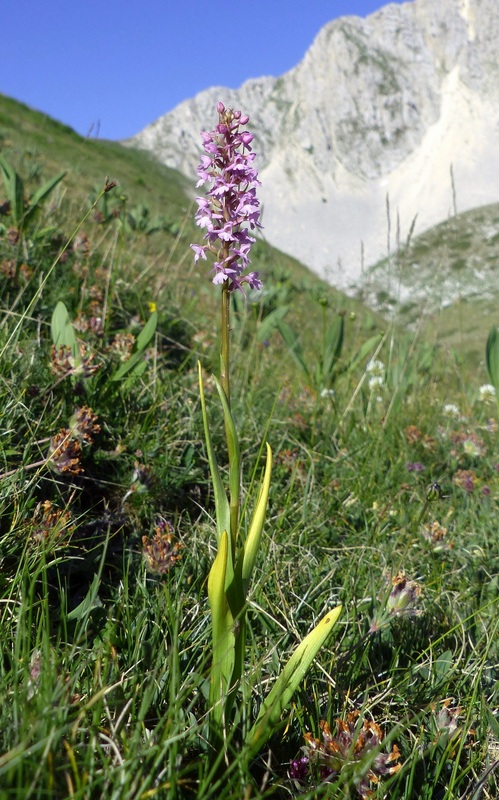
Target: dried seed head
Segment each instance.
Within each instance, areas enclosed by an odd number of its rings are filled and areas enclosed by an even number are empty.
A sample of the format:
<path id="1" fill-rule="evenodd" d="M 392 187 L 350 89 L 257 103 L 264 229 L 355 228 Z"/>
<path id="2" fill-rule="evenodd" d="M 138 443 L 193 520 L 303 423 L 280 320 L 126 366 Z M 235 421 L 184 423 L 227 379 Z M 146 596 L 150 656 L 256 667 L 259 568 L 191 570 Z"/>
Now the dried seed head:
<path id="1" fill-rule="evenodd" d="M 94 436 L 100 432 L 101 427 L 97 422 L 97 415 L 93 412 L 91 408 L 87 406 L 83 406 L 75 411 L 70 421 L 70 426 L 71 432 L 74 438 L 83 443 L 92 444 Z"/>
<path id="2" fill-rule="evenodd" d="M 65 345 L 57 348 L 53 344 L 51 350 L 51 371 L 62 377 L 72 375 L 88 378 L 101 368 L 102 364 L 92 364 L 95 354 L 88 351 L 88 349 L 85 344 L 79 343 L 79 359 L 75 358 L 70 346 Z"/>
<path id="3" fill-rule="evenodd" d="M 306 745 L 303 749 L 306 757 L 310 763 L 318 765 L 321 780 L 326 781 L 334 780 L 344 768 L 359 765 L 357 775 L 354 768 L 352 780 L 360 797 L 367 798 L 372 795 L 370 788 L 372 783 L 378 783 L 381 777 L 396 773 L 401 767 L 401 763 L 396 764 L 400 756 L 397 746 L 393 745 L 389 753 L 378 751 L 385 737 L 380 726 L 374 721 L 364 719 L 360 725 L 360 715 L 358 711 L 347 713 L 346 719 L 336 719 L 336 735 L 332 734 L 327 722 L 321 721 L 322 740 L 316 739 L 309 733 L 305 734 Z M 305 766 L 302 758 L 296 762 L 300 775 L 303 775 Z M 368 764 L 367 772 L 362 767 Z"/>
<path id="4" fill-rule="evenodd" d="M 32 517 L 29 521 L 30 533 L 31 540 L 36 543 L 41 543 L 48 540 L 59 544 L 65 540 L 69 540 L 74 530 L 74 526 L 69 511 L 65 510 L 56 509 L 51 500 L 45 500 L 37 505 Z"/>
<path id="5" fill-rule="evenodd" d="M 392 589 L 388 598 L 386 607 L 391 616 L 416 616 L 422 613 L 416 606 L 421 592 L 421 588 L 419 584 L 413 581 L 408 580 L 404 572 L 400 571 L 392 580 Z"/>
<path id="6" fill-rule="evenodd" d="M 73 438 L 71 430 L 63 428 L 51 440 L 47 460 L 50 467 L 60 474 L 67 475 L 77 475 L 83 472 L 80 462 L 81 454 L 81 446 L 80 442 Z"/>
<path id="7" fill-rule="evenodd" d="M 121 334 L 116 334 L 108 350 L 112 354 L 118 356 L 121 361 L 127 361 L 132 351 L 135 341 L 135 336 L 130 333 L 123 333 Z"/>
<path id="8" fill-rule="evenodd" d="M 170 523 L 164 522 L 155 527 L 153 537 L 144 536 L 142 539 L 143 548 L 142 553 L 147 567 L 149 571 L 155 574 L 166 574 L 176 563 L 181 558 L 180 551 L 182 548 L 182 544 L 177 542 L 172 543 L 173 533 L 173 528 Z"/>

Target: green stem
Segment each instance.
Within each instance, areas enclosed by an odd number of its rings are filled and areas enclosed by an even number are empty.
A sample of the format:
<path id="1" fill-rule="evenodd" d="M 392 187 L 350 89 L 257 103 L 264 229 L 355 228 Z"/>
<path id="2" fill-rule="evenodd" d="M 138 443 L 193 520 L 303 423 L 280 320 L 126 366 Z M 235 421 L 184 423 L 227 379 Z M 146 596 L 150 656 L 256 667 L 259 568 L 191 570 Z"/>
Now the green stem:
<path id="1" fill-rule="evenodd" d="M 229 366 L 230 352 L 229 348 L 230 326 L 230 292 L 227 280 L 222 285 L 222 331 L 221 354 L 221 383 L 225 393 L 230 408 L 230 389 Z"/>
<path id="2" fill-rule="evenodd" d="M 222 330 L 221 353 L 221 383 L 223 391 L 227 400 L 228 410 L 230 415 L 230 288 L 227 280 L 222 286 Z M 231 481 L 230 502 L 230 536 L 233 556 L 235 560 L 235 548 L 239 519 L 239 506 L 240 502 L 239 491 L 239 475 L 240 469 L 239 458 L 236 463 L 229 463 L 230 472 L 235 471 Z M 230 458 L 231 450 L 230 443 L 232 438 L 230 429 L 228 425 L 228 417 L 224 413 L 225 419 L 226 438 Z"/>

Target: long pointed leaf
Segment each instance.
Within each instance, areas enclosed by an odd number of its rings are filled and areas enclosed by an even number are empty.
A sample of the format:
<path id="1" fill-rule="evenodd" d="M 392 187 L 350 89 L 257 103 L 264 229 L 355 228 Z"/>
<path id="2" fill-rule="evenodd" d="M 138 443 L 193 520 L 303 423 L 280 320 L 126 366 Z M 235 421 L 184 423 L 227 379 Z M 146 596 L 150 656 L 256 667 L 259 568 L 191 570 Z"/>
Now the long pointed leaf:
<path id="1" fill-rule="evenodd" d="M 241 470 L 241 461 L 239 444 L 234 421 L 225 393 L 218 379 L 214 378 L 222 405 L 226 432 L 229 463 L 229 483 L 230 505 L 230 537 L 233 560 L 235 559 L 236 538 L 237 534 L 240 498 Z"/>
<path id="2" fill-rule="evenodd" d="M 246 597 L 251 577 L 259 548 L 267 506 L 270 485 L 272 465 L 272 450 L 267 442 L 266 447 L 267 454 L 265 471 L 258 499 L 248 533 L 240 558 L 240 572 L 243 594 Z"/>
<path id="3" fill-rule="evenodd" d="M 254 754 L 263 746 L 277 724 L 292 696 L 335 625 L 343 608 L 339 606 L 329 612 L 306 637 L 297 648 L 283 669 L 267 698 L 263 702 L 257 720 L 249 732 L 246 741 L 250 756 Z"/>
<path id="4" fill-rule="evenodd" d="M 494 326 L 490 331 L 487 339 L 486 348 L 486 364 L 491 382 L 495 389 L 499 399 L 499 335 L 496 327 Z"/>
<path id="5" fill-rule="evenodd" d="M 121 365 L 111 377 L 111 381 L 116 381 L 120 380 L 131 371 L 134 371 L 138 364 L 142 364 L 142 362 L 144 351 L 140 350 L 135 352 L 128 358 L 126 362 L 122 363 Z"/>
<path id="6" fill-rule="evenodd" d="M 201 363 L 198 361 L 198 373 L 201 405 L 206 445 L 214 494 L 217 530 L 217 543 L 219 544 L 222 531 L 230 531 L 230 510 L 229 505 L 214 452 L 209 428 L 203 384 Z"/>
<path id="7" fill-rule="evenodd" d="M 298 337 L 289 324 L 282 320 L 277 318 L 276 322 L 276 326 L 296 363 L 303 371 L 309 381 L 310 379 L 310 370 L 305 360 L 301 346 Z"/>
<path id="8" fill-rule="evenodd" d="M 348 373 L 361 361 L 377 346 L 379 346 L 385 334 L 377 333 L 364 342 L 357 352 L 348 363 L 345 371 Z"/>
<path id="9" fill-rule="evenodd" d="M 144 350 L 153 338 L 156 331 L 158 319 L 158 311 L 153 311 L 137 337 L 136 346 L 138 350 Z"/>
<path id="10" fill-rule="evenodd" d="M 328 329 L 326 336 L 323 359 L 323 379 L 326 383 L 330 377 L 333 368 L 340 356 L 343 345 L 344 333 L 344 315 L 338 315 L 333 323 Z"/>
<path id="11" fill-rule="evenodd" d="M 3 173 L 5 185 L 9 201 L 11 205 L 11 213 L 13 222 L 16 227 L 20 227 L 22 223 L 24 214 L 24 185 L 21 177 L 11 165 L 11 164 L 0 155 L 0 167 Z"/>
<path id="12" fill-rule="evenodd" d="M 29 200 L 29 207 L 25 214 L 24 219 L 26 220 L 32 216 L 38 209 L 40 205 L 66 175 L 66 170 L 45 182 L 42 186 L 33 193 Z"/>
<path id="13" fill-rule="evenodd" d="M 138 336 L 135 344 L 137 349 L 130 357 L 127 361 L 122 364 L 114 374 L 111 379 L 113 381 L 121 380 L 124 376 L 132 370 L 137 375 L 137 365 L 142 362 L 145 349 L 153 337 L 157 326 L 158 315 L 155 310 L 151 315 Z"/>
<path id="14" fill-rule="evenodd" d="M 227 531 L 223 531 L 220 538 L 217 555 L 209 573 L 208 582 L 208 595 L 212 617 L 213 660 L 210 678 L 210 712 L 216 738 L 221 740 L 225 713 L 225 703 L 230 693 L 235 655 L 234 650 L 235 646 L 234 621 L 226 597 L 225 588 L 229 546 Z"/>
<path id="15" fill-rule="evenodd" d="M 235 661 L 232 682 L 233 688 L 238 685 L 244 670 L 246 638 L 247 633 L 246 618 L 246 597 L 250 582 L 251 576 L 258 552 L 268 499 L 272 462 L 272 452 L 270 447 L 267 443 L 267 458 L 264 476 L 253 516 L 246 540 L 240 553 L 235 570 L 233 582 L 227 587 L 227 598 L 229 602 L 234 616 L 238 623 L 238 632 L 235 638 Z M 227 710 L 230 711 L 234 698 L 235 692 L 233 691 L 227 704 Z"/>
<path id="16" fill-rule="evenodd" d="M 266 341 L 277 328 L 277 321 L 283 321 L 289 310 L 289 306 L 280 306 L 264 317 L 257 327 L 256 336 L 257 340 L 261 342 Z"/>
<path id="17" fill-rule="evenodd" d="M 67 614 L 67 620 L 81 620 L 90 614 L 93 610 L 103 606 L 102 602 L 99 597 L 98 592 L 100 584 L 100 574 L 95 574 L 91 585 L 85 597 L 81 603 Z"/>

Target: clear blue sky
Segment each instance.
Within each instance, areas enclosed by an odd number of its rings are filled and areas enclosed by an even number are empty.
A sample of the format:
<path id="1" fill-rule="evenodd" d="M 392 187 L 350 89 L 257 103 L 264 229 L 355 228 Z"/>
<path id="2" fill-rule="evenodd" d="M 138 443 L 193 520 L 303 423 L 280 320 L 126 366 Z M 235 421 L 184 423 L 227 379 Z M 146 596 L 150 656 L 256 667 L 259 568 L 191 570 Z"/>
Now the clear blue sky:
<path id="1" fill-rule="evenodd" d="M 197 0 L 8 0 L 2 16 L 0 92 L 47 113 L 86 135 L 93 125 L 93 136 L 98 124 L 100 137 L 115 139 L 131 136 L 185 99 L 210 86 L 220 85 L 236 88 L 247 79 L 267 75 L 281 75 L 299 62 L 323 24 L 337 17 L 348 15 L 366 16 L 386 4 L 381 0 Z"/>

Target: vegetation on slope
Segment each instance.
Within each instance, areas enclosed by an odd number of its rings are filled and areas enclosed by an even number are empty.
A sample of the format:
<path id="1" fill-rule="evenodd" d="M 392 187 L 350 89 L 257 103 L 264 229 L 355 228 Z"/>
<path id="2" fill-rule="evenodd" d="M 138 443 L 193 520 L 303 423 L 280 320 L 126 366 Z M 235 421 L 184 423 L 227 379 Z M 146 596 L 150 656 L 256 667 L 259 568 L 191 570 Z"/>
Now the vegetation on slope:
<path id="1" fill-rule="evenodd" d="M 403 244 L 392 256 L 379 262 L 368 271 L 358 296 L 378 311 L 397 320 L 399 325 L 414 328 L 420 325 L 427 340 L 460 352 L 471 365 L 483 360 L 483 342 L 490 328 L 498 319 L 498 291 L 497 266 L 499 262 L 499 203 L 458 214 Z"/>
<path id="2" fill-rule="evenodd" d="M 197 383 L 197 359 L 203 363 L 214 449 L 224 464 L 224 434 L 209 375 L 218 371 L 218 298 L 205 270 L 193 267 L 189 242 L 197 240 L 182 180 L 143 155 L 100 142 L 91 142 L 17 104 L 1 98 L 2 157 L 24 178 L 27 196 L 62 169 L 69 171 L 21 228 L 14 224 L 6 193 L 0 217 L 0 798 L 120 798 L 356 797 L 367 780 L 375 796 L 397 800 L 496 796 L 498 620 L 499 561 L 495 520 L 499 487 L 496 402 L 481 386 L 486 373 L 463 374 L 459 359 L 399 332 L 319 282 L 297 263 L 259 242 L 254 262 L 266 282 L 263 293 L 233 307 L 233 410 L 240 436 L 245 486 L 259 477 L 265 439 L 276 454 L 263 547 L 249 609 L 250 643 L 242 689 L 246 711 L 237 724 L 247 731 L 282 665 L 327 607 L 343 605 L 338 631 L 294 697 L 275 736 L 255 758 L 247 759 L 236 737 L 230 744 L 231 760 L 223 774 L 210 774 L 206 738 L 210 628 L 205 585 L 214 554 L 213 507 Z M 344 312 L 345 340 L 331 369 L 325 369 L 328 334 L 337 321 Z M 377 785 L 367 779 L 380 753 L 393 754 L 401 751 Z M 305 732 L 318 741 L 319 765 L 301 763 Z M 328 762 L 320 720 L 327 720 L 341 757 Z M 366 731 L 382 740 L 373 748 L 365 744 Z"/>

